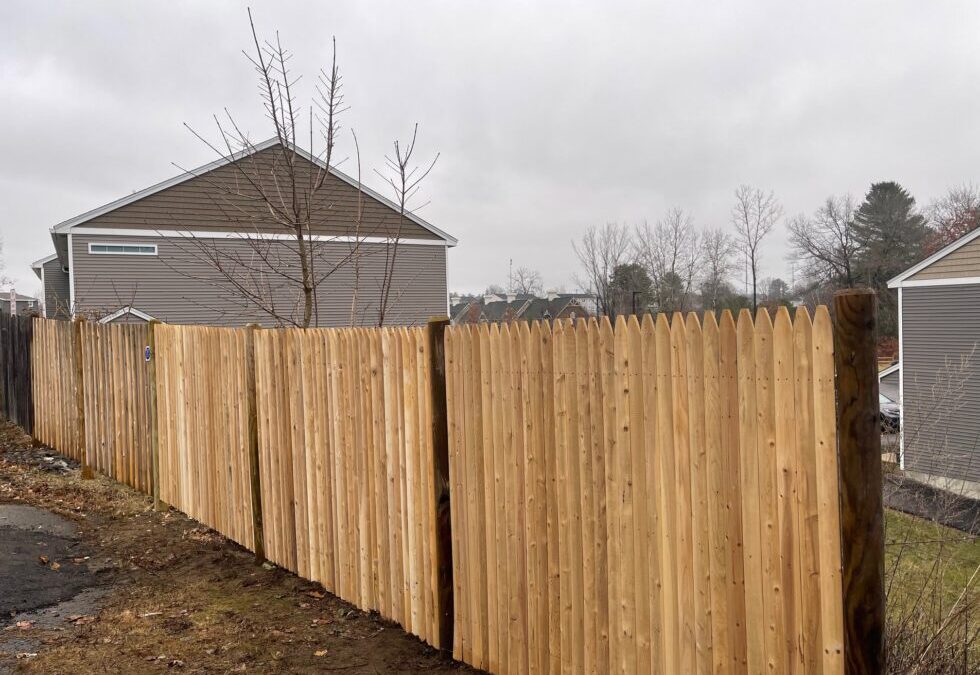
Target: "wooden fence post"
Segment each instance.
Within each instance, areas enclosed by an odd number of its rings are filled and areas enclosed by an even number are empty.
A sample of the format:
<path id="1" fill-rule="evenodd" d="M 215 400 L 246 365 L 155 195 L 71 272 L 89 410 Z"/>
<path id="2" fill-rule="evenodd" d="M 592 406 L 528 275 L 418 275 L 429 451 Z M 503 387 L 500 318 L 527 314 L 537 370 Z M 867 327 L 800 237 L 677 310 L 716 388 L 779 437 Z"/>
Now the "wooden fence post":
<path id="1" fill-rule="evenodd" d="M 152 476 L 151 476 L 154 507 L 155 511 L 163 511 L 167 508 L 160 498 L 160 468 L 158 412 L 156 327 L 161 323 L 156 319 L 151 319 L 148 324 L 147 341 L 146 349 L 148 353 L 145 357 L 147 361 L 147 374 L 149 393 L 149 414 Z"/>
<path id="2" fill-rule="evenodd" d="M 81 479 L 89 480 L 94 478 L 94 471 L 92 467 L 92 460 L 86 439 L 86 428 L 84 398 L 84 377 L 82 338 L 82 324 L 86 321 L 84 316 L 76 316 L 73 320 L 74 364 L 76 383 L 76 400 L 77 430 L 80 448 L 79 454 L 82 459 Z"/>
<path id="3" fill-rule="evenodd" d="M 451 651 L 453 646 L 454 597 L 453 593 L 452 536 L 450 510 L 450 490 L 445 347 L 445 331 L 450 322 L 447 316 L 429 318 L 427 329 L 427 339 L 430 358 L 430 401 L 433 447 L 433 483 L 434 489 L 436 558 L 438 587 L 436 591 L 439 645 L 441 649 Z"/>
<path id="4" fill-rule="evenodd" d="M 246 385 L 248 437 L 248 455 L 251 492 L 251 505 L 253 532 L 253 546 L 256 563 L 260 564 L 265 561 L 264 538 L 259 461 L 259 443 L 258 436 L 255 361 L 255 333 L 261 327 L 252 322 L 246 326 Z"/>
<path id="5" fill-rule="evenodd" d="M 849 289 L 835 293 L 835 360 L 837 379 L 837 400 L 839 464 L 841 493 L 842 581 L 843 588 L 845 672 L 852 675 L 877 674 L 885 671 L 884 633 L 885 629 L 884 531 L 881 452 L 876 349 L 876 295 L 871 289 Z"/>

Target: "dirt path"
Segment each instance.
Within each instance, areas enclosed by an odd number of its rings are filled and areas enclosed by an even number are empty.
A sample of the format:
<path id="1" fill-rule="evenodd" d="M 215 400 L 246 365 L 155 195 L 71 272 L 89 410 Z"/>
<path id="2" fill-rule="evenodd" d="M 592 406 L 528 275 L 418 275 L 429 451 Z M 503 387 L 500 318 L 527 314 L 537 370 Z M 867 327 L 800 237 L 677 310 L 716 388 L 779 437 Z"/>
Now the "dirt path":
<path id="1" fill-rule="evenodd" d="M 178 671 L 192 673 L 256 672 L 433 673 L 478 672 L 455 662 L 377 616 L 366 614 L 326 593 L 318 586 L 279 569 L 255 566 L 251 554 L 177 512 L 155 513 L 149 499 L 103 478 L 82 482 L 76 467 L 60 465 L 48 450 L 30 448 L 30 440 L 12 425 L 0 426 L 0 607 L 0 672 L 69 673 L 118 673 Z M 37 507 L 24 510 L 10 505 Z"/>

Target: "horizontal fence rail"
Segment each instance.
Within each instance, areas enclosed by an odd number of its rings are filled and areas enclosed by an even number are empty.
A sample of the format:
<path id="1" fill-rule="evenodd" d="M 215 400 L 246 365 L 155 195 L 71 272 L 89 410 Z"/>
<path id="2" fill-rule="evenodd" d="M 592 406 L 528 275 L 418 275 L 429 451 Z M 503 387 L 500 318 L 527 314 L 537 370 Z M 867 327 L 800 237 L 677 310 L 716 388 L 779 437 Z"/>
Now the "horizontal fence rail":
<path id="1" fill-rule="evenodd" d="M 624 320 L 549 324 L 454 327 L 447 332 L 447 374 L 456 597 L 455 656 L 498 673 L 842 672 L 842 621 L 833 346 L 829 314 L 820 307 L 812 324 L 806 310 L 798 310 L 794 324 L 782 308 L 773 322 L 763 309 L 755 322 L 746 311 L 735 322 L 727 311 L 718 323 L 710 312 L 702 325 L 695 315 Z"/>
<path id="2" fill-rule="evenodd" d="M 324 585 L 330 591 L 363 608 L 377 611 L 439 648 L 435 553 L 435 509 L 430 416 L 428 392 L 430 372 L 424 329 L 371 329 L 257 330 L 255 342 L 256 391 L 265 552 L 272 561 Z"/>

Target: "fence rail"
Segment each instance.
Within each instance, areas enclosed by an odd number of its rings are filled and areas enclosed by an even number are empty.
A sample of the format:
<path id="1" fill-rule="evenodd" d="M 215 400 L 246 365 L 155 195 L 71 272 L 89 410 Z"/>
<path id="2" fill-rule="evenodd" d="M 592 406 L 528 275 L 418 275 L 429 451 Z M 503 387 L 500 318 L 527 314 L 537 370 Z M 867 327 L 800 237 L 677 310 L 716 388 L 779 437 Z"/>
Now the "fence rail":
<path id="1" fill-rule="evenodd" d="M 881 646 L 842 635 L 860 630 L 851 610 L 879 591 L 871 572 L 843 585 L 838 447 L 860 454 L 861 443 L 838 441 L 833 332 L 827 308 L 819 308 L 812 321 L 806 310 L 769 314 L 673 317 L 461 327 L 276 330 L 165 325 L 94 325 L 38 319 L 11 341 L 0 322 L 0 358 L 22 365 L 0 368 L 4 393 L 26 381 L 20 370 L 29 362 L 35 437 L 71 457 L 149 494 L 362 608 L 378 611 L 436 647 L 451 648 L 458 659 L 500 673 L 844 672 L 844 659 Z M 863 430 L 873 424 L 873 367 L 851 376 L 861 395 L 840 403 Z M 874 521 L 877 505 L 851 481 L 844 525 Z M 854 556 L 882 556 L 877 537 L 866 551 L 845 550 L 844 569 L 859 569 Z M 873 331 L 873 314 L 852 313 L 849 331 Z M 870 353 L 871 339 L 846 342 Z"/>

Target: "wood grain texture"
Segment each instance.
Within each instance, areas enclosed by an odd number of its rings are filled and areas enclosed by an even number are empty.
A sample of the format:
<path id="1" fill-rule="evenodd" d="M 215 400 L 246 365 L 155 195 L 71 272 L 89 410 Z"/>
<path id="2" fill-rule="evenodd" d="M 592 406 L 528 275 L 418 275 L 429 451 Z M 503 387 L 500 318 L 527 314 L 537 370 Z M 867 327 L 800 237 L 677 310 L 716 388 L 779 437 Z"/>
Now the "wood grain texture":
<path id="1" fill-rule="evenodd" d="M 842 574 L 844 604 L 844 656 L 846 673 L 883 673 L 886 667 L 884 645 L 885 617 L 884 553 L 884 523 L 882 505 L 882 478 L 876 357 L 876 297 L 872 290 L 850 290 L 835 293 L 834 350 L 838 392 L 837 418 L 840 471 L 842 478 L 841 502 Z"/>

